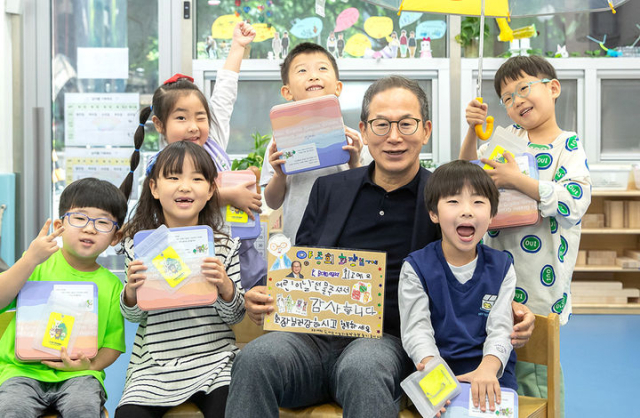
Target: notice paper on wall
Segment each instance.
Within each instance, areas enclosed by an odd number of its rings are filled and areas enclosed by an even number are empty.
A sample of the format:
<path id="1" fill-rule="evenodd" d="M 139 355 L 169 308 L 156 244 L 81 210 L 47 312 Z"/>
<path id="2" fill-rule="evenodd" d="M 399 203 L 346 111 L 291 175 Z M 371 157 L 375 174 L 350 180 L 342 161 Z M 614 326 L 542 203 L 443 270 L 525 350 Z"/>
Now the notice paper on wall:
<path id="1" fill-rule="evenodd" d="M 119 187 L 126 176 L 129 172 L 130 157 L 134 148 L 105 148 L 67 147 L 64 154 L 65 158 L 65 177 L 67 185 L 76 180 L 85 178 L 92 177 L 107 181 Z M 137 193 L 137 187 L 134 187 L 132 196 L 135 200 Z M 134 184 L 137 184 L 138 173 L 134 173 Z"/>
<path id="2" fill-rule="evenodd" d="M 77 48 L 77 70 L 78 78 L 83 79 L 127 79 L 129 76 L 129 48 L 101 47 L 99 48 Z"/>
<path id="3" fill-rule="evenodd" d="M 288 238 L 281 234 L 275 234 L 268 242 L 267 286 L 268 294 L 273 298 L 274 312 L 264 317 L 264 329 L 293 332 L 371 338 L 382 338 L 386 261 L 386 253 L 329 248 L 292 247 Z"/>
<path id="4" fill-rule="evenodd" d="M 133 146 L 133 134 L 138 126 L 137 114 L 139 107 L 139 93 L 65 93 L 65 146 L 84 146 L 88 145 L 101 146 L 107 145 L 118 146 Z"/>

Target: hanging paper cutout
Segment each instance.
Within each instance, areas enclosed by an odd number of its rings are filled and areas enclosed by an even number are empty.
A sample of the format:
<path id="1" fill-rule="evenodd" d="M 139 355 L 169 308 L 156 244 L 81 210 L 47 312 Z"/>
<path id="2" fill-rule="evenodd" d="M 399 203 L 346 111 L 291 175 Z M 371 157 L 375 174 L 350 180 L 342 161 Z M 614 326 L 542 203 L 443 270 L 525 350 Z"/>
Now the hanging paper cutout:
<path id="1" fill-rule="evenodd" d="M 245 6 L 243 9 L 244 12 L 247 13 L 252 9 L 248 6 Z"/>
<path id="2" fill-rule="evenodd" d="M 237 14 L 235 15 L 224 15 L 217 18 L 212 25 L 211 30 L 213 38 L 224 39 L 232 39 L 233 35 L 233 31 L 237 23 L 242 21 Z"/>
<path id="3" fill-rule="evenodd" d="M 321 19 L 316 17 L 309 17 L 307 18 L 294 20 L 294 25 L 289 32 L 296 37 L 302 39 L 308 39 L 313 38 L 319 35 L 322 31 L 323 27 L 323 23 Z"/>
<path id="4" fill-rule="evenodd" d="M 441 20 L 432 20 L 419 23 L 416 28 L 416 36 L 418 39 L 425 38 L 431 38 L 431 40 L 438 39 L 442 38 L 446 32 L 446 22 Z"/>
<path id="5" fill-rule="evenodd" d="M 399 21 L 400 28 L 402 28 L 415 22 L 421 18 L 422 14 L 423 13 L 417 12 L 407 12 L 403 11 L 400 16 Z"/>
<path id="6" fill-rule="evenodd" d="M 358 33 L 349 38 L 346 43 L 345 50 L 346 53 L 354 57 L 360 57 L 364 56 L 366 49 L 371 49 L 372 45 L 370 40 L 365 34 Z"/>
<path id="7" fill-rule="evenodd" d="M 347 29 L 356 23 L 359 18 L 359 13 L 358 9 L 352 7 L 344 10 L 340 13 L 336 19 L 336 26 L 333 32 L 340 32 Z"/>
<path id="8" fill-rule="evenodd" d="M 256 31 L 256 36 L 252 42 L 261 42 L 265 40 L 270 39 L 274 37 L 275 30 L 276 29 L 269 24 L 261 23 L 251 24 Z"/>
<path id="9" fill-rule="evenodd" d="M 393 22 L 391 18 L 382 16 L 374 16 L 366 20 L 364 24 L 364 29 L 367 34 L 373 38 L 378 39 L 386 37 L 390 35 L 393 30 Z"/>

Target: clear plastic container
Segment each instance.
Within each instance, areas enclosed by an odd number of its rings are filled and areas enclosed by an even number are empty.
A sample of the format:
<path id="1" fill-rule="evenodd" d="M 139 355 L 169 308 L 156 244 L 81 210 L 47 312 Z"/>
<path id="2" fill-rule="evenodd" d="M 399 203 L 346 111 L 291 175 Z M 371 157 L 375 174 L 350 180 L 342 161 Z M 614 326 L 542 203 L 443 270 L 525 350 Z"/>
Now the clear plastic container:
<path id="1" fill-rule="evenodd" d="M 631 165 L 608 165 L 602 164 L 600 165 L 590 165 L 589 169 L 593 188 L 595 189 L 612 190 L 627 190 Z"/>
<path id="2" fill-rule="evenodd" d="M 424 370 L 414 372 L 401 382 L 401 386 L 412 401 L 421 415 L 425 418 L 432 418 L 437 414 L 447 401 L 452 399 L 460 393 L 460 385 L 454 374 L 446 363 L 441 358 L 437 357 L 429 361 L 425 366 Z"/>

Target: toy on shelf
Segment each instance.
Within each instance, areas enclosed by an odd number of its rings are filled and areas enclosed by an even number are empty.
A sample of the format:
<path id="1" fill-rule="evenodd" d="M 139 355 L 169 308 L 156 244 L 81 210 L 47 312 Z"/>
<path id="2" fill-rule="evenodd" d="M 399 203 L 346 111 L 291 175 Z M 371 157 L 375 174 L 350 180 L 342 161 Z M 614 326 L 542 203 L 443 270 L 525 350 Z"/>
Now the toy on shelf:
<path id="1" fill-rule="evenodd" d="M 605 51 L 607 56 L 612 57 L 618 57 L 622 56 L 622 52 L 612 49 L 607 48 L 604 44 L 606 43 L 606 39 L 607 35 L 605 34 L 602 41 L 600 41 L 588 35 L 587 36 L 588 39 L 598 44 L 599 44 L 600 48 L 604 50 Z"/>
<path id="2" fill-rule="evenodd" d="M 528 51 L 530 48 L 530 38 L 538 36 L 535 25 L 530 25 L 515 29 L 516 30 L 511 29 L 506 18 L 497 18 L 496 20 L 500 30 L 498 37 L 498 40 L 504 42 L 510 42 L 510 52 L 514 55 L 528 56 Z"/>

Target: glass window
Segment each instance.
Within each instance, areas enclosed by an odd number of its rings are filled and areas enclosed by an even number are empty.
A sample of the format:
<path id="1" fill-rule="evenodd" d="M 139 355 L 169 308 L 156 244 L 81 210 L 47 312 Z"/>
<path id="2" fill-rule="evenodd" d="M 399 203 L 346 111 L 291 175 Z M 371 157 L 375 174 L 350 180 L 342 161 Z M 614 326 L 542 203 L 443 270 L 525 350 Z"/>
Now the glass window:
<path id="1" fill-rule="evenodd" d="M 194 39 L 196 46 L 196 59 L 224 59 L 228 52 L 232 29 L 236 21 L 247 20 L 257 29 L 258 35 L 251 47 L 250 58 L 281 58 L 286 48 L 290 49 L 302 42 L 315 42 L 333 51 L 337 57 L 363 57 L 366 47 L 370 49 L 366 54 L 380 56 L 384 58 L 414 56 L 419 57 L 423 47 L 421 43 L 423 38 L 431 38 L 429 46 L 434 57 L 446 57 L 446 15 L 415 13 L 404 13 L 399 17 L 396 11 L 380 7 L 362 0 L 355 0 L 326 2 L 324 18 L 315 13 L 316 0 L 220 1 L 196 0 L 196 25 Z"/>
<path id="2" fill-rule="evenodd" d="M 231 128 L 230 139 L 227 151 L 233 158 L 241 158 L 254 146 L 250 135 L 256 131 L 262 134 L 271 134 L 271 123 L 269 117 L 269 110 L 274 106 L 286 102 L 280 93 L 281 82 L 273 80 L 266 81 L 262 80 L 240 80 L 238 90 L 238 97 L 231 120 Z M 359 129 L 360 114 L 363 95 L 373 80 L 349 80 L 344 81 L 342 92 L 339 98 L 344 121 L 347 126 L 357 130 Z M 419 80 L 420 85 L 426 92 L 429 99 L 430 116 L 433 120 L 432 84 L 430 80 Z M 431 153 L 434 138 L 422 149 L 423 153 Z"/>
<path id="3" fill-rule="evenodd" d="M 601 143 L 600 147 L 601 155 L 606 158 L 608 153 L 609 158 L 627 160 L 640 158 L 640 137 L 638 133 L 637 120 L 631 116 L 630 109 L 637 109 L 640 95 L 640 79 L 601 79 Z"/>
<path id="4" fill-rule="evenodd" d="M 561 79 L 562 92 L 556 103 L 556 115 L 558 126 L 564 130 L 577 132 L 578 128 L 577 111 L 577 100 L 578 88 L 576 79 Z M 500 100 L 494 89 L 494 81 L 483 79 L 482 86 L 483 98 L 490 108 L 489 114 L 495 117 L 495 126 L 501 126 L 505 127 L 510 126 L 514 123 L 507 115 L 506 111 L 500 103 Z"/>
<path id="5" fill-rule="evenodd" d="M 554 57 L 559 51 L 559 47 L 566 46 L 567 56 L 576 56 L 584 57 L 597 56 L 603 57 L 608 53 L 597 43 L 587 37 L 589 36 L 599 41 L 603 41 L 606 35 L 605 48 L 615 49 L 621 47 L 632 45 L 640 34 L 636 26 L 640 12 L 640 2 L 628 2 L 616 8 L 617 13 L 615 15 L 608 11 L 588 13 L 571 13 L 521 18 L 512 18 L 509 27 L 514 30 L 534 25 L 536 36 L 530 39 L 530 52 L 547 57 Z M 484 56 L 509 56 L 510 43 L 498 41 L 500 31 L 495 19 L 489 18 L 486 22 L 486 26 L 489 30 L 489 35 L 485 39 Z M 626 49 L 625 54 L 640 54 L 640 45 L 635 45 L 639 47 L 633 51 Z"/>
<path id="6" fill-rule="evenodd" d="M 53 183 L 53 216 L 57 215 L 60 194 L 67 184 L 79 178 L 95 177 L 110 181 L 119 186 L 128 171 L 128 161 L 133 149 L 133 133 L 138 125 L 138 111 L 141 106 L 148 106 L 158 82 L 158 1 L 110 0 L 54 0 L 52 4 L 52 144 L 54 164 Z M 142 151 L 155 152 L 158 148 L 158 135 L 149 119 Z M 103 260 L 107 267 L 119 269 L 111 246 Z"/>

